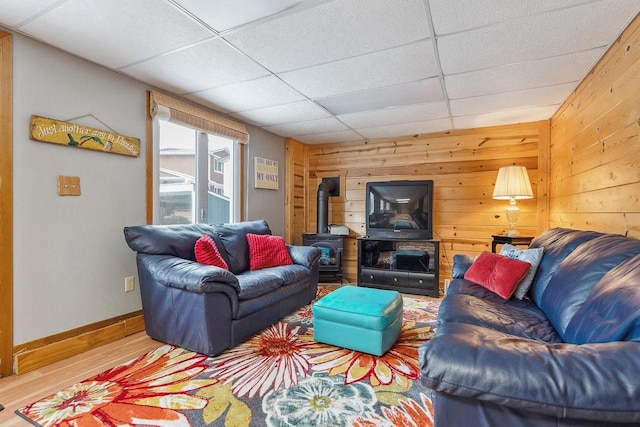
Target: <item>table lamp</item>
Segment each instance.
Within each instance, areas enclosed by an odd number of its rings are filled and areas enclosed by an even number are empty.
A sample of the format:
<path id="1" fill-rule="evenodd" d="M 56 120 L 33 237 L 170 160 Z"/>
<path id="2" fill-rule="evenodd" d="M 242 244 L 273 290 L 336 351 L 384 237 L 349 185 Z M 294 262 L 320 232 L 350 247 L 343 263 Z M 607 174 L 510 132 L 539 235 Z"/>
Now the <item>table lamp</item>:
<path id="1" fill-rule="evenodd" d="M 522 166 L 506 166 L 500 168 L 498 174 L 493 194 L 493 199 L 502 200 L 509 200 L 510 204 L 506 210 L 506 216 L 509 223 L 509 230 L 506 236 L 518 236 L 519 232 L 514 228 L 518 219 L 520 210 L 516 204 L 516 200 L 527 199 L 533 198 L 533 192 L 527 172 L 526 167 Z"/>

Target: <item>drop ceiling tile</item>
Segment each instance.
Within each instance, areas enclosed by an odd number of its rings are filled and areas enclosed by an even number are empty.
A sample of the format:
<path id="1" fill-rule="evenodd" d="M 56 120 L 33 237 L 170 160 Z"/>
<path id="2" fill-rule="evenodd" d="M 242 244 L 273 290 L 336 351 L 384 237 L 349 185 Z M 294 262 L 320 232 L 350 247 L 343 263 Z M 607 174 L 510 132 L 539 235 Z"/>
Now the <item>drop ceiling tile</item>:
<path id="1" fill-rule="evenodd" d="M 439 35 L 463 31 L 485 26 L 520 17 L 534 15 L 548 11 L 588 2 L 593 0 L 520 0 L 516 1 L 510 0 L 485 0 L 480 2 L 476 0 L 429 0 L 435 33 Z"/>
<path id="2" fill-rule="evenodd" d="M 167 2 L 154 0 L 70 0 L 24 25 L 21 30 L 54 46 L 108 67 L 117 68 L 209 38 L 214 34 Z"/>
<path id="3" fill-rule="evenodd" d="M 372 111 L 341 115 L 337 118 L 350 127 L 357 129 L 386 126 L 396 124 L 417 122 L 448 117 L 449 113 L 445 101 L 436 102 Z"/>
<path id="4" fill-rule="evenodd" d="M 465 73 L 445 76 L 445 84 L 448 95 L 451 99 L 462 98 L 506 92 L 579 81 L 583 78 L 602 55 L 606 49 L 602 48 L 583 52 L 538 60 L 507 65 Z"/>
<path id="5" fill-rule="evenodd" d="M 337 132 L 344 131 L 349 129 L 346 125 L 335 118 L 331 117 L 324 119 L 291 123 L 265 127 L 265 129 L 273 133 L 284 136 L 293 137 L 301 135 L 307 135 L 320 133 Z"/>
<path id="6" fill-rule="evenodd" d="M 333 132 L 316 134 L 306 135 L 297 136 L 295 139 L 308 144 L 335 143 L 347 142 L 354 141 L 358 141 L 364 139 L 363 136 L 352 130 L 347 130 L 349 131 Z"/>
<path id="7" fill-rule="evenodd" d="M 252 80 L 235 83 L 187 95 L 186 97 L 195 101 L 205 101 L 213 105 L 220 111 L 228 113 L 231 112 L 237 112 L 290 103 L 307 99 L 275 76 L 267 76 Z"/>
<path id="8" fill-rule="evenodd" d="M 429 34 L 423 0 L 336 0 L 328 2 L 324 2 L 294 14 L 285 14 L 279 18 L 267 21 L 231 32 L 225 37 L 241 50 L 249 55 L 273 72 L 280 72 L 302 68 L 398 46 L 428 38 Z"/>
<path id="9" fill-rule="evenodd" d="M 453 118 L 454 127 L 457 129 L 464 129 L 522 123 L 544 120 L 551 118 L 559 108 L 561 104 L 555 105 L 518 109 L 474 115 L 457 117 Z"/>
<path id="10" fill-rule="evenodd" d="M 459 73 L 493 67 L 500 65 L 551 57 L 606 46 L 613 41 L 623 27 L 640 9 L 640 2 L 624 1 L 615 2 L 615 7 L 608 1 L 599 1 L 529 17 L 502 22 L 491 26 L 437 38 L 442 68 L 445 74 Z"/>
<path id="11" fill-rule="evenodd" d="M 305 121 L 325 118 L 331 116 L 328 112 L 311 101 L 303 101 L 282 105 L 267 107 L 230 114 L 232 116 L 239 119 L 258 126 L 267 126 Z"/>
<path id="12" fill-rule="evenodd" d="M 442 88 L 439 78 L 435 77 L 405 84 L 390 86 L 359 92 L 325 98 L 315 99 L 315 101 L 336 115 L 353 113 L 371 110 L 375 110 L 406 105 L 410 105 L 439 100 L 443 98 Z"/>
<path id="13" fill-rule="evenodd" d="M 59 0 L 3 0 L 0 3 L 0 24 L 9 27 L 14 27 L 35 15 L 42 12 L 47 8 Z"/>
<path id="14" fill-rule="evenodd" d="M 174 0 L 185 9 L 196 16 L 217 31 L 222 31 L 284 11 L 300 3 L 304 3 L 304 0 L 272 0 L 266 1 L 244 0 L 217 0 L 214 7 L 211 0 Z"/>
<path id="15" fill-rule="evenodd" d="M 383 138 L 400 136 L 447 131 L 451 129 L 451 122 L 449 118 L 441 119 L 431 120 L 388 126 L 357 129 L 355 130 L 367 138 Z"/>
<path id="16" fill-rule="evenodd" d="M 490 111 L 497 111 L 510 110 L 518 108 L 524 108 L 528 106 L 539 106 L 556 105 L 560 104 L 566 100 L 570 94 L 576 87 L 579 82 L 571 82 L 562 84 L 538 88 L 503 93 L 451 100 L 450 105 L 451 111 L 454 116 L 460 116 L 477 114 L 481 114 Z"/>
<path id="17" fill-rule="evenodd" d="M 416 81 L 435 76 L 438 72 L 431 42 L 426 40 L 395 48 L 346 59 L 295 71 L 279 74 L 284 81 L 310 98 L 327 97 Z"/>
<path id="18" fill-rule="evenodd" d="M 231 47 L 223 40 L 216 38 L 176 51 L 147 60 L 121 69 L 125 73 L 152 84 L 170 88 L 180 93 L 188 93 L 268 75 L 268 71 L 241 53 Z"/>

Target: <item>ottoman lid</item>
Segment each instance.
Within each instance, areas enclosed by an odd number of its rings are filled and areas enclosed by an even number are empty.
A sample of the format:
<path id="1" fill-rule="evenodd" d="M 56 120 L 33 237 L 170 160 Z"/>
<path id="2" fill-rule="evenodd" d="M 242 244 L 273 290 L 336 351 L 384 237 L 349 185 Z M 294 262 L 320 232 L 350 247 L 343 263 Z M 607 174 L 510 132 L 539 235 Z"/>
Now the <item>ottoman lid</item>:
<path id="1" fill-rule="evenodd" d="M 315 302 L 313 306 L 313 313 L 315 317 L 340 323 L 348 324 L 376 330 L 383 330 L 402 314 L 402 298 L 400 293 L 395 291 L 353 286 L 343 286 Z"/>

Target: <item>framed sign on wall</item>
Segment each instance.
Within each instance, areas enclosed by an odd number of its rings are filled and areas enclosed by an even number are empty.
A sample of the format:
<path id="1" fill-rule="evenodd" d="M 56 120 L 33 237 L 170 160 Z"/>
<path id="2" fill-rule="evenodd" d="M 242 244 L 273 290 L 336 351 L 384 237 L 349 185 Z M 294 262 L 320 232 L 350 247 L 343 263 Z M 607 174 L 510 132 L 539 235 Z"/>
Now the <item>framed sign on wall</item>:
<path id="1" fill-rule="evenodd" d="M 278 161 L 259 157 L 254 157 L 255 183 L 255 188 L 277 190 L 279 189 L 278 176 L 279 171 L 278 168 Z"/>
<path id="2" fill-rule="evenodd" d="M 37 141 L 45 142 L 93 150 L 136 157 L 140 156 L 140 139 L 124 135 L 111 131 L 107 131 L 80 125 L 70 122 L 32 115 L 31 120 L 30 139 Z"/>

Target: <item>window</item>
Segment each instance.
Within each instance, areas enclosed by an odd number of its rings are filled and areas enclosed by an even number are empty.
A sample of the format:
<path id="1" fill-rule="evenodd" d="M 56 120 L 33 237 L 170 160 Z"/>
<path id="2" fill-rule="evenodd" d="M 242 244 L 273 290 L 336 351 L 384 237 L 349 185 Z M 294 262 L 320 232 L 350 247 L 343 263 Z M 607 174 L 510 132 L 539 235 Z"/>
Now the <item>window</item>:
<path id="1" fill-rule="evenodd" d="M 152 123 L 153 133 L 152 142 L 153 164 L 150 172 L 153 182 L 153 193 L 149 202 L 152 208 L 153 224 L 172 224 L 205 222 L 210 224 L 240 221 L 240 143 L 249 141 L 243 125 L 218 116 L 185 103 L 155 92 L 150 92 L 150 116 L 154 118 Z"/>

